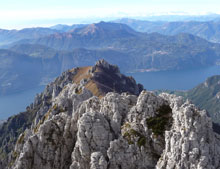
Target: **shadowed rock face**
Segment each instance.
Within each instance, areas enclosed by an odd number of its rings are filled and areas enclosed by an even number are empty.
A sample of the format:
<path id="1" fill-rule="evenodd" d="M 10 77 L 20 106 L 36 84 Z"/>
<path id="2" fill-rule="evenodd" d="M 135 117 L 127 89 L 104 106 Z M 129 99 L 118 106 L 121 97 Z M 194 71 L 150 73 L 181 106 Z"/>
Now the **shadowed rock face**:
<path id="1" fill-rule="evenodd" d="M 92 69 L 92 73 L 94 73 L 94 75 L 91 79 L 95 82 L 102 93 L 115 92 L 119 93 L 126 92 L 130 93 L 131 94 L 137 95 L 143 90 L 143 86 L 140 84 L 137 85 L 133 77 L 128 77 L 120 73 L 119 68 L 116 66 L 108 64 L 105 60 L 101 60 L 96 63 L 96 64 Z"/>

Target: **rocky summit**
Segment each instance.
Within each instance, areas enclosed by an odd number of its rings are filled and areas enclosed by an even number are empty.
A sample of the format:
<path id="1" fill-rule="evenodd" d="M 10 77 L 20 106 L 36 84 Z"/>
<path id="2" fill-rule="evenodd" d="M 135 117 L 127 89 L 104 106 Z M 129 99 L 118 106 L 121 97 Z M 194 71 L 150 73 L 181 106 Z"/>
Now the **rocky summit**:
<path id="1" fill-rule="evenodd" d="M 155 169 L 215 169 L 220 168 L 220 136 L 212 130 L 212 121 L 207 115 L 206 111 L 200 110 L 190 102 L 174 95 L 163 93 L 158 96 L 143 89 L 141 85 L 137 85 L 133 78 L 122 75 L 116 66 L 111 65 L 103 60 L 96 62 L 94 67 L 76 68 L 66 72 L 52 83 L 48 85 L 43 93 L 37 96 L 34 103 L 27 108 L 27 111 L 11 118 L 3 124 L 0 130 L 0 139 L 7 140 L 9 132 L 17 144 L 9 146 L 9 142 L 1 143 L 1 155 L 7 162 L 2 161 L 2 168 L 17 169 Z M 22 116 L 29 118 L 29 125 L 25 119 L 21 123 Z M 13 122 L 23 127 L 15 129 Z M 8 125 L 8 133 L 2 132 Z M 16 136 L 20 130 L 20 136 Z M 6 152 L 4 157 L 2 152 Z"/>

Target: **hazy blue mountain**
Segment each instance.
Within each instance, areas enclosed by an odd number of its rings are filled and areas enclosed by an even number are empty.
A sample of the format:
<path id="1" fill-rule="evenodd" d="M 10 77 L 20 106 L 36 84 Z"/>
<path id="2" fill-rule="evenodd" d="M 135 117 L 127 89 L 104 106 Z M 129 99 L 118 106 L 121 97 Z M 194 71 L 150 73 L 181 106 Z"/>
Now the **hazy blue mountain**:
<path id="1" fill-rule="evenodd" d="M 40 71 L 42 67 L 40 65 L 39 61 L 29 58 L 27 55 L 21 54 L 6 50 L 0 50 L 0 57 L 1 61 L 0 66 L 0 86 L 1 86 L 0 90 L 0 94 L 10 93 L 11 92 L 16 92 L 13 90 L 20 89 L 22 90 L 30 88 L 33 85 L 38 81 L 40 77 L 38 71 Z"/>
<path id="2" fill-rule="evenodd" d="M 21 43 L 27 43 L 40 44 L 51 47 L 55 49 L 62 50 L 68 50 L 70 51 L 75 48 L 88 48 L 92 49 L 103 48 L 111 48 L 111 45 L 120 40 L 121 39 L 127 39 L 135 36 L 140 33 L 138 33 L 126 25 L 125 24 L 121 24 L 100 22 L 100 23 L 96 24 L 92 24 L 82 28 L 78 28 L 72 31 L 73 32 L 61 33 L 53 34 L 49 36 L 40 38 L 35 40 L 25 40 L 18 42 Z"/>
<path id="3" fill-rule="evenodd" d="M 16 45 L 10 48 L 10 50 L 15 51 L 15 52 L 25 54 L 31 56 L 29 57 L 38 58 L 50 58 L 55 56 L 57 52 L 56 50 L 42 45 L 34 44 L 35 45 L 29 44 L 18 44 L 20 45 Z"/>
<path id="4" fill-rule="evenodd" d="M 77 28 L 81 28 L 87 26 L 86 24 L 79 24 L 67 25 L 63 24 L 59 24 L 57 25 L 51 26 L 50 29 L 58 30 L 64 32 L 72 31 Z"/>
<path id="5" fill-rule="evenodd" d="M 58 74 L 60 73 L 60 63 L 58 57 L 54 57 L 53 59 L 48 58 L 36 57 L 32 57 L 28 55 L 8 50 L 5 50 L 1 49 L 0 52 L 0 61 L 1 59 L 0 68 L 0 95 L 8 94 L 18 92 L 25 90 L 31 89 L 37 86 L 42 84 L 47 83 Z"/>
<path id="6" fill-rule="evenodd" d="M 145 16 L 135 17 L 134 19 L 144 20 L 153 21 L 166 21 L 170 22 L 181 21 L 209 21 L 218 20 L 220 19 L 220 15 L 218 14 L 212 14 L 196 15 L 192 15 L 180 13 L 178 14 L 179 13 L 175 13 L 171 14 L 163 14 L 159 15 Z"/>
<path id="7" fill-rule="evenodd" d="M 40 28 L 27 28 L 20 30 L 8 30 L 0 29 L 0 46 L 5 45 L 7 45 L 14 42 L 24 39 L 33 39 L 42 37 L 48 35 L 53 34 L 58 32 L 60 31 L 52 29 L 46 28 L 42 28 L 38 27 Z"/>
<path id="8" fill-rule="evenodd" d="M 220 42 L 220 22 L 218 21 L 205 21 L 201 22 L 197 21 L 180 21 L 172 22 L 156 21 L 154 22 L 141 20 L 127 19 L 126 18 L 115 21 L 117 23 L 121 23 L 126 24 L 135 30 L 141 32 L 145 32 L 150 33 L 155 32 L 166 35 L 176 35 L 180 33 L 189 33 L 200 37 L 210 41 L 213 42 Z"/>

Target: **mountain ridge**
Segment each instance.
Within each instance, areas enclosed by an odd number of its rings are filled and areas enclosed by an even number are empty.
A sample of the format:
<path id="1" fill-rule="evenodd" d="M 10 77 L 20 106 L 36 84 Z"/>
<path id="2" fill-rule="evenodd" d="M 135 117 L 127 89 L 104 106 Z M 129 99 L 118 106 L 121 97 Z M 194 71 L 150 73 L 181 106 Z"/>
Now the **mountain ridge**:
<path id="1" fill-rule="evenodd" d="M 30 39 L 42 37 L 47 35 L 52 34 L 59 32 L 58 30 L 54 30 L 49 28 L 45 28 L 37 27 L 35 28 L 26 28 L 19 30 L 10 30 L 0 29 L 0 41 L 1 39 L 0 46 L 10 45 L 8 44 L 10 44 L 23 39 Z"/>
<path id="2" fill-rule="evenodd" d="M 161 70 L 174 69 L 182 69 L 183 64 L 186 68 L 187 64 L 191 67 L 214 64 L 219 56 L 220 45 L 212 43 L 195 36 L 183 33 L 178 35 L 172 36 L 166 36 L 155 33 L 150 34 L 142 33 L 137 32 L 133 31 L 124 24 L 122 30 L 126 33 L 121 33 L 121 25 L 113 23 L 106 23 L 102 22 L 94 25 L 96 28 L 96 34 L 85 34 L 85 30 L 91 28 L 91 25 L 83 28 L 79 28 L 72 32 L 60 34 L 51 35 L 47 37 L 36 40 L 30 41 L 25 42 L 25 40 L 19 43 L 26 43 L 39 44 L 54 48 L 57 50 L 68 50 L 70 51 L 76 48 L 97 49 L 110 49 L 123 52 L 130 55 L 134 61 L 134 65 L 135 69 L 150 69 L 152 68 Z M 103 31 L 103 27 L 111 28 L 115 26 L 114 31 Z M 145 63 L 142 64 L 136 60 L 141 60 Z M 181 62 L 188 62 L 186 63 L 178 63 Z M 165 56 L 167 60 L 164 59 Z"/>
<path id="3" fill-rule="evenodd" d="M 168 35 L 175 35 L 181 33 L 189 33 L 198 36 L 207 40 L 214 43 L 219 43 L 220 41 L 220 33 L 219 26 L 220 24 L 219 20 L 203 21 L 192 21 L 194 20 L 188 21 L 170 21 L 172 22 L 164 21 L 148 21 L 142 20 L 128 19 L 124 18 L 124 19 L 114 21 L 112 22 L 118 23 L 122 23 L 126 24 L 135 30 L 141 32 L 146 32 L 148 33 L 157 32 L 161 34 Z"/>

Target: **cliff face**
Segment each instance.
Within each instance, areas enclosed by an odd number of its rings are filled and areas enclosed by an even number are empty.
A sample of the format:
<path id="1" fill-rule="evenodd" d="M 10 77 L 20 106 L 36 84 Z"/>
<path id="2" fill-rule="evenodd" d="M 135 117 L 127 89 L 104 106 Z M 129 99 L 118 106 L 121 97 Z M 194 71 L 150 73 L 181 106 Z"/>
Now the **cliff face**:
<path id="1" fill-rule="evenodd" d="M 14 149 L 11 155 L 10 163 L 8 168 L 19 169 L 37 169 L 41 168 L 54 169 L 142 169 L 165 168 L 169 169 L 174 168 L 201 169 L 212 169 L 220 167 L 220 136 L 212 131 L 212 123 L 205 111 L 200 111 L 192 104 L 188 102 L 184 102 L 182 98 L 167 94 L 163 94 L 157 96 L 150 92 L 142 91 L 139 95 L 138 85 L 132 83 L 135 87 L 131 86 L 130 91 L 136 91 L 138 92 L 123 93 L 110 92 L 104 94 L 105 89 L 110 89 L 102 83 L 105 88 L 97 92 L 93 87 L 95 81 L 93 73 L 111 70 L 110 72 L 118 72 L 117 68 L 103 61 L 97 63 L 95 67 L 89 69 L 90 80 L 79 80 L 81 76 L 85 77 L 82 69 L 75 69 L 76 74 L 73 78 L 75 83 L 68 83 L 58 90 L 53 89 L 50 99 L 51 106 L 40 115 L 36 115 L 30 128 L 27 128 L 18 138 Z M 124 85 L 132 82 L 132 78 L 127 78 L 117 73 L 120 79 L 126 78 L 128 80 Z M 93 83 L 88 85 L 91 81 L 91 77 L 93 77 Z M 119 80 L 111 84 L 122 82 Z M 82 71 L 79 77 L 78 71 Z M 117 91 L 116 87 L 113 91 Z"/>

